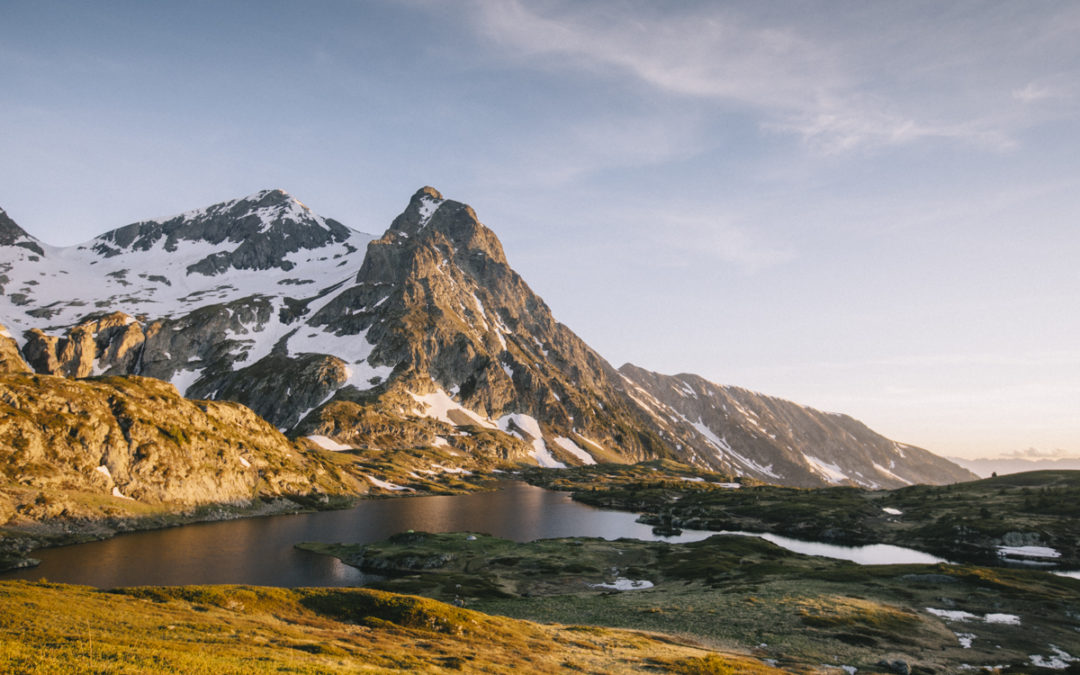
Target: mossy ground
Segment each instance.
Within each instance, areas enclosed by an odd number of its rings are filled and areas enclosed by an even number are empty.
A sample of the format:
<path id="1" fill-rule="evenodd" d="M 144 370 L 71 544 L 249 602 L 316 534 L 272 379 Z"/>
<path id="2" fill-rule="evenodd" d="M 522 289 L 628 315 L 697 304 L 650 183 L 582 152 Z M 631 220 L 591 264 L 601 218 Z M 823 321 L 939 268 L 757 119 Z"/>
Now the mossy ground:
<path id="1" fill-rule="evenodd" d="M 849 487 L 805 489 L 745 484 L 740 490 L 720 486 L 725 476 L 684 468 L 681 475 L 677 464 L 652 462 L 631 466 L 588 466 L 558 472 L 534 470 L 524 474 L 528 481 L 546 487 L 573 491 L 575 499 L 595 506 L 641 512 L 645 523 L 670 523 L 692 529 L 771 532 L 796 538 L 850 545 L 885 543 L 923 550 L 947 559 L 983 565 L 1006 564 L 996 550 L 1008 536 L 1056 549 L 1061 555 L 1055 561 L 1064 569 L 1080 569 L 1080 471 L 1039 471 L 942 486 L 914 486 L 893 490 L 871 490 Z M 901 511 L 898 515 L 883 509 Z"/>
<path id="2" fill-rule="evenodd" d="M 716 654 L 637 632 L 545 625 L 488 615 L 431 600 L 364 589 L 288 589 L 233 586 L 136 588 L 105 592 L 84 587 L 18 582 L 0 582 L 0 671 L 24 673 L 298 673 L 479 672 L 500 673 L 725 672 L 766 673 L 779 672 L 751 657 Z M 713 671 L 692 670 L 702 664 L 716 664 Z"/>
<path id="3" fill-rule="evenodd" d="M 825 664 L 855 666 L 862 672 L 877 672 L 877 661 L 901 659 L 916 667 L 915 672 L 955 673 L 965 664 L 1012 666 L 1032 673 L 1031 654 L 1051 654 L 1054 646 L 1080 653 L 1080 581 L 1035 571 L 944 565 L 867 566 L 795 554 L 752 537 L 716 536 L 701 542 L 680 545 L 632 540 L 558 539 L 521 544 L 482 535 L 410 533 L 365 548 L 340 545 L 313 547 L 371 571 L 392 575 L 378 587 L 432 597 L 489 613 L 546 622 L 571 622 L 660 632 L 715 649 L 753 649 L 756 656 L 771 658 L 790 670 L 810 669 Z M 593 586 L 619 578 L 653 581 L 653 588 L 620 592 Z M 930 613 L 927 608 L 964 611 L 979 618 L 952 622 Z M 984 621 L 987 614 L 1015 614 L 1020 625 Z M 964 647 L 958 634 L 973 634 L 971 648 Z"/>

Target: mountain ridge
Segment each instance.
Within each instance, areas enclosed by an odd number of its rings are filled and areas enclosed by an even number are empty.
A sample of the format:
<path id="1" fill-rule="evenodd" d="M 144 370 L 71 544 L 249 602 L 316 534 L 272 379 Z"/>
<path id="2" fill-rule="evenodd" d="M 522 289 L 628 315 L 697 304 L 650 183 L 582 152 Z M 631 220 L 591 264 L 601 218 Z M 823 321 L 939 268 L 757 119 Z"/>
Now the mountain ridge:
<path id="1" fill-rule="evenodd" d="M 376 448 L 390 428 L 417 427 L 396 436 L 423 448 L 494 437 L 503 457 L 517 456 L 520 441 L 530 447 L 532 460 L 544 466 L 673 457 L 707 468 L 805 487 L 845 483 L 893 488 L 917 480 L 960 480 L 974 476 L 917 448 L 915 460 L 937 469 L 893 471 L 907 449 L 852 423 L 843 432 L 863 439 L 847 445 L 835 442 L 840 430 L 796 405 L 749 392 L 740 395 L 693 375 L 678 376 L 699 403 L 692 406 L 664 376 L 629 365 L 617 370 L 551 314 L 550 308 L 510 266 L 500 241 L 467 204 L 445 198 L 434 188 L 423 187 L 378 238 L 321 217 L 283 190 L 268 190 L 171 217 L 132 223 L 72 248 L 43 247 L 41 256 L 18 244 L 0 248 L 0 283 L 10 288 L 0 305 L 24 356 L 36 372 L 76 377 L 135 374 L 173 381 L 182 395 L 239 401 L 291 435 L 325 436 L 346 447 Z M 830 440 L 835 446 L 822 457 L 762 440 L 795 419 L 832 431 L 792 434 L 789 445 Z M 700 401 L 719 390 L 727 397 L 705 407 Z M 720 412 L 736 404 L 745 410 L 735 417 Z M 758 429 L 766 407 L 769 431 Z"/>

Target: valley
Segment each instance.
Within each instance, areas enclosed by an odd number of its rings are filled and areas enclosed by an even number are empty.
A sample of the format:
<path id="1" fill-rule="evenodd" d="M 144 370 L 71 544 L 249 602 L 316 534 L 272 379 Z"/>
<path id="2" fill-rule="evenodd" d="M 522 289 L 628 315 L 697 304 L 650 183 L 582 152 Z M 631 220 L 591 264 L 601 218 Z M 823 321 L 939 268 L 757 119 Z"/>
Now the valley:
<path id="1" fill-rule="evenodd" d="M 886 438 L 857 420 L 685 373 L 666 376 L 629 363 L 617 369 L 564 324 L 512 268 L 499 240 L 470 207 L 424 186 L 380 236 L 364 234 L 317 213 L 283 190 L 269 190 L 165 218 L 130 223 L 78 246 L 54 247 L 36 239 L 0 212 L 0 570 L 13 569 L 0 584 L 0 662 L 20 672 L 139 672 L 150 670 L 241 672 L 465 671 L 943 673 L 986 667 L 1009 673 L 1074 664 L 1078 583 L 1043 570 L 1080 568 L 1080 477 L 1063 470 L 984 479 L 926 450 Z M 839 545 L 891 544 L 963 564 L 865 566 L 795 553 L 753 537 L 708 535 L 721 530 L 764 532 Z M 34 569 L 36 550 L 55 579 L 112 590 L 49 583 Z"/>

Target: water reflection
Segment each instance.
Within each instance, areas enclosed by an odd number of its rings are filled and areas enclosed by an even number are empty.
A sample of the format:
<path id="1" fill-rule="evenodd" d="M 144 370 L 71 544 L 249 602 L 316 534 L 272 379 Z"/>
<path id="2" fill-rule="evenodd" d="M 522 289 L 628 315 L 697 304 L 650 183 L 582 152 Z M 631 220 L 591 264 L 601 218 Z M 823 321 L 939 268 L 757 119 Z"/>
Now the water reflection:
<path id="1" fill-rule="evenodd" d="M 304 541 L 371 543 L 406 530 L 441 532 L 474 531 L 523 542 L 544 538 L 577 536 L 686 542 L 704 539 L 714 532 L 688 530 L 675 537 L 658 537 L 632 513 L 602 510 L 572 501 L 568 493 L 549 491 L 518 482 L 508 482 L 498 491 L 465 495 L 404 498 L 367 501 L 347 510 L 208 523 L 120 536 L 106 541 L 38 551 L 34 555 L 42 560 L 40 567 L 0 574 L 0 579 L 40 579 L 108 588 L 135 585 L 243 584 L 277 586 L 361 586 L 369 577 L 335 559 L 294 549 L 293 544 Z M 723 532 L 729 534 L 760 537 L 795 552 L 849 560 L 861 564 L 936 563 L 949 561 L 922 552 L 890 545 L 848 547 L 798 540 L 767 533 Z M 1080 572 L 1061 573 L 1080 578 Z"/>
<path id="2" fill-rule="evenodd" d="M 865 565 L 906 564 L 923 564 L 950 563 L 946 560 L 917 550 L 890 545 L 880 544 L 861 546 L 841 546 L 818 542 L 799 540 L 768 533 L 759 533 L 736 531 L 724 531 L 720 534 L 734 534 L 742 536 L 754 536 L 764 539 L 784 548 L 802 554 L 847 560 Z"/>
<path id="3" fill-rule="evenodd" d="M 464 495 L 388 499 L 363 502 L 348 510 L 209 523 L 124 535 L 105 541 L 39 551 L 33 554 L 43 561 L 37 568 L 0 574 L 0 579 L 40 579 L 108 588 L 137 585 L 238 584 L 285 586 L 343 586 L 363 584 L 364 574 L 332 558 L 296 550 L 292 545 L 304 541 L 371 543 L 405 530 L 482 532 L 518 541 L 570 536 L 655 539 L 650 526 L 637 523 L 635 514 L 597 509 L 572 501 L 567 493 L 553 492 L 514 482 L 495 492 Z M 688 531 L 678 537 L 662 538 L 667 541 L 691 541 L 706 538 L 710 532 Z"/>

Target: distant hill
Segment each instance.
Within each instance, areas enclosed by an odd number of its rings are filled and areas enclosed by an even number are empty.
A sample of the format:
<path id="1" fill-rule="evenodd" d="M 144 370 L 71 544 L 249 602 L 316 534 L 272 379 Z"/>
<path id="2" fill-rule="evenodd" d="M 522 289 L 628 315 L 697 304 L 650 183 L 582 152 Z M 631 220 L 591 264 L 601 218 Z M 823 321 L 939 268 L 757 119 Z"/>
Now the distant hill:
<path id="1" fill-rule="evenodd" d="M 989 459 L 991 458 L 969 459 L 954 457 L 948 457 L 950 461 L 974 473 L 983 478 L 989 477 L 995 473 L 1001 475 L 1043 470 L 1080 470 L 1080 458 L 1043 459 L 1035 460 L 1015 458 Z"/>

